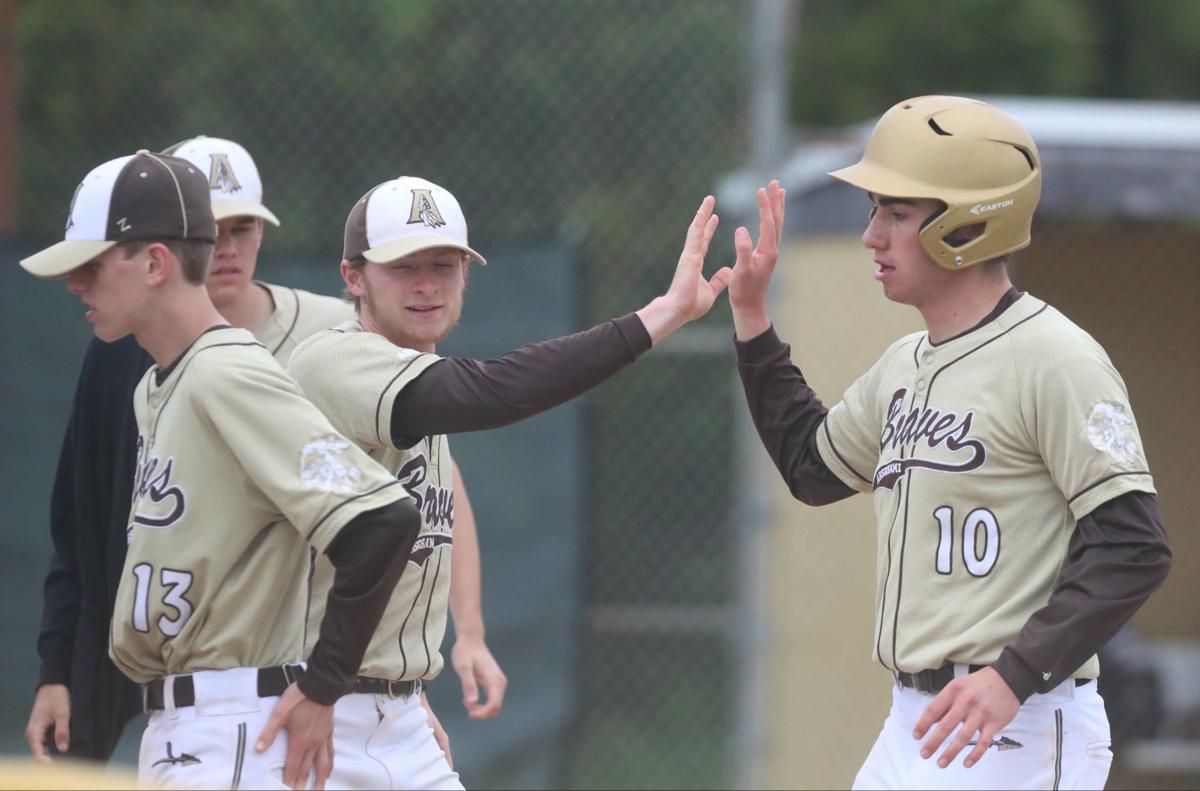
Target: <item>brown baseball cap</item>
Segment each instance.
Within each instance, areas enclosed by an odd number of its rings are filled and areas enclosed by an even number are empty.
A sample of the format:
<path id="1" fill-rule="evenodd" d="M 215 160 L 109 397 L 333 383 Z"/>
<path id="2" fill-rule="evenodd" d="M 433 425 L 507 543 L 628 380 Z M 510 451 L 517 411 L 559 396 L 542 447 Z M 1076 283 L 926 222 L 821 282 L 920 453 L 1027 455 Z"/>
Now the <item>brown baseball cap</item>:
<path id="1" fill-rule="evenodd" d="M 215 242 L 217 230 L 211 205 L 208 178 L 186 159 L 141 150 L 136 153 L 105 162 L 89 172 L 77 188 L 70 207 L 64 240 L 20 262 L 21 266 L 35 276 L 46 278 L 61 277 L 123 241 L 174 239 Z"/>

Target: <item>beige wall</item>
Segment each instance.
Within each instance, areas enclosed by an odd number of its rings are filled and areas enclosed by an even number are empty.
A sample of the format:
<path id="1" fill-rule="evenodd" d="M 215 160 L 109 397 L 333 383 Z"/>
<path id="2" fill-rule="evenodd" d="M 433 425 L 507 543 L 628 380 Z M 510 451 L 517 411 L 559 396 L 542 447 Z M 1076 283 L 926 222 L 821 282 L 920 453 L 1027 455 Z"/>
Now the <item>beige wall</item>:
<path id="1" fill-rule="evenodd" d="M 1134 620 L 1150 634 L 1200 637 L 1200 532 L 1194 529 L 1189 515 L 1200 511 L 1200 489 L 1189 479 L 1200 438 L 1200 420 L 1195 413 L 1200 387 L 1200 281 L 1192 258 L 1200 247 L 1198 234 L 1076 227 L 1036 233 L 1037 245 L 1014 265 L 1015 284 L 1058 306 L 1104 344 L 1127 383 L 1159 491 L 1176 561 L 1170 580 Z M 874 516 L 869 498 L 857 497 L 818 510 L 797 503 L 762 453 L 762 477 L 773 512 L 766 548 L 768 637 L 765 664 L 763 785 L 772 788 L 847 788 L 877 734 L 889 704 L 890 675 L 871 661 L 874 578 Z M 781 336 L 793 345 L 792 357 L 827 406 L 900 335 L 923 327 L 916 310 L 887 303 L 873 277 L 870 257 L 855 237 L 794 240 L 784 249 L 773 288 L 771 312 Z"/>

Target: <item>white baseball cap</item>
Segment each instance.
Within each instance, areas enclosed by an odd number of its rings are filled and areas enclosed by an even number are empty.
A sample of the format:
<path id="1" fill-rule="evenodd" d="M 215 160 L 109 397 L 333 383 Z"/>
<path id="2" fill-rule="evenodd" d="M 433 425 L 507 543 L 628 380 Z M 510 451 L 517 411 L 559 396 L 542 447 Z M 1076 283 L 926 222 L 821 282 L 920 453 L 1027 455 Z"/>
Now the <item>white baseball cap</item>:
<path id="1" fill-rule="evenodd" d="M 377 263 L 385 263 L 422 250 L 438 247 L 455 247 L 486 266 L 486 260 L 468 245 L 467 226 L 459 203 L 448 190 L 424 179 L 406 176 L 387 181 L 370 190 L 355 204 L 346 221 L 343 258 L 347 260 L 362 258 Z"/>
<path id="2" fill-rule="evenodd" d="M 120 243 L 129 241 L 171 239 L 216 242 L 216 228 L 205 177 L 189 160 L 142 150 L 135 154 L 117 158 L 101 164 L 89 172 L 77 188 L 71 203 L 64 240 L 20 262 L 21 266 L 32 274 L 44 278 L 60 277 L 85 264 Z"/>
<path id="3" fill-rule="evenodd" d="M 184 158 L 196 165 L 208 178 L 214 216 L 218 220 L 239 216 L 259 217 L 277 226 L 281 221 L 262 203 L 263 187 L 259 173 L 253 159 L 243 146 L 231 140 L 201 135 L 180 142 L 164 150 L 164 153 Z"/>

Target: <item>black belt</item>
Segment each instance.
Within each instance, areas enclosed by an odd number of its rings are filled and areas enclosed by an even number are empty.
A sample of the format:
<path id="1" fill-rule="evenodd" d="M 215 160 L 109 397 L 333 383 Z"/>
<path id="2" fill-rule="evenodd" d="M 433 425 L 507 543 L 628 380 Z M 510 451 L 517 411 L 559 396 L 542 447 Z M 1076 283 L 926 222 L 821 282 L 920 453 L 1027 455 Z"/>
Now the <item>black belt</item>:
<path id="1" fill-rule="evenodd" d="M 257 669 L 257 697 L 270 697 L 282 695 L 289 685 L 303 675 L 304 669 L 301 665 L 285 665 Z M 177 709 L 195 705 L 195 687 L 192 675 L 179 675 L 174 677 L 174 704 Z M 156 679 L 145 686 L 145 704 L 148 711 L 165 709 L 164 679 Z"/>
<path id="2" fill-rule="evenodd" d="M 911 673 L 900 671 L 894 673 L 896 681 L 901 686 L 914 689 L 919 692 L 936 694 L 946 687 L 954 678 L 954 663 L 948 663 L 937 669 L 929 669 Z M 1088 683 L 1092 679 L 1075 678 L 1075 686 L 1079 687 Z M 983 669 L 984 665 L 968 665 L 968 672 L 973 673 Z"/>
<path id="3" fill-rule="evenodd" d="M 359 694 L 374 694 L 385 695 L 393 698 L 410 696 L 421 688 L 421 680 L 394 681 L 386 679 L 358 676 L 355 680 L 353 692 Z"/>

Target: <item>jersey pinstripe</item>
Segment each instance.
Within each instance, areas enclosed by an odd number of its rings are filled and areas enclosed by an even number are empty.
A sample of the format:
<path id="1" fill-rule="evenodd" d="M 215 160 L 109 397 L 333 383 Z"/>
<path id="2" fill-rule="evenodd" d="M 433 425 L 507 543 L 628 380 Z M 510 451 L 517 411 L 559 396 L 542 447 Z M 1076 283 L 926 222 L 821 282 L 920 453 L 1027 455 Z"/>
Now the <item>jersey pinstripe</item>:
<path id="1" fill-rule="evenodd" d="M 391 443 L 391 404 L 397 394 L 439 357 L 397 347 L 379 334 L 365 331 L 357 321 L 350 321 L 306 339 L 293 354 L 288 370 L 309 398 L 343 434 L 357 443 L 368 455 L 394 474 L 415 500 L 422 516 L 420 532 L 409 557 L 409 567 L 404 572 L 364 657 L 360 672 L 364 676 L 397 680 L 433 679 L 444 666 L 440 648 L 447 621 L 453 524 L 452 463 L 445 435 L 425 436 L 409 448 L 398 449 Z M 333 568 L 322 556 L 315 559 L 311 589 L 311 605 L 305 639 L 306 653 L 314 647 Z"/>
<path id="2" fill-rule="evenodd" d="M 877 522 L 876 660 L 888 668 L 913 672 L 945 663 L 990 664 L 1035 611 L 1048 601 L 1076 522 L 1104 502 L 1129 491 L 1155 492 L 1124 383 L 1099 344 L 1054 308 L 1026 293 L 994 320 L 966 334 L 934 346 L 922 331 L 895 342 L 829 412 L 817 435 L 818 449 L 827 466 L 850 488 L 873 493 Z M 1099 665 L 1092 656 L 1075 676 L 1096 677 Z"/>
<path id="3" fill-rule="evenodd" d="M 165 675 L 203 670 L 273 665 L 300 659 L 309 546 L 322 551 L 346 523 L 358 514 L 407 497 L 397 480 L 334 430 L 327 419 L 305 399 L 264 347 L 245 329 L 221 328 L 203 334 L 171 369 L 160 385 L 155 366 L 140 381 L 133 400 L 139 433 L 127 556 L 111 625 L 110 655 L 126 676 L 143 683 Z"/>

